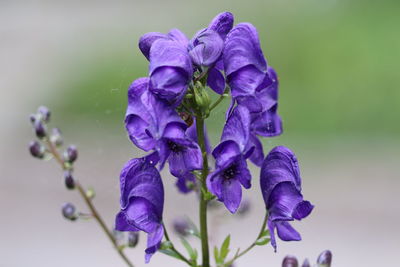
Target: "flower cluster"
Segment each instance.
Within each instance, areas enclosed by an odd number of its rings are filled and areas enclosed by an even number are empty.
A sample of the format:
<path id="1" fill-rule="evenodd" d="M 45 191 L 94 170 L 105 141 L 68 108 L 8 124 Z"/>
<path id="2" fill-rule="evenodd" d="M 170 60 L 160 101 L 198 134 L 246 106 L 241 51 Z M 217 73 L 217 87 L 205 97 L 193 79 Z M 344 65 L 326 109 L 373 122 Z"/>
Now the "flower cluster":
<path id="1" fill-rule="evenodd" d="M 125 118 L 125 124 L 128 135 L 133 144 L 149 154 L 145 157 L 132 159 L 124 167 L 120 175 L 121 199 L 121 209 L 116 218 L 116 229 L 122 231 L 145 231 L 148 235 L 146 262 L 160 248 L 164 233 L 162 218 L 164 199 L 164 190 L 159 171 L 168 163 L 170 173 L 177 178 L 177 186 L 181 192 L 186 193 L 194 189 L 199 192 L 204 201 L 215 198 L 222 202 L 231 213 L 235 213 L 239 208 L 242 197 L 242 187 L 249 190 L 252 178 L 248 165 L 248 160 L 261 169 L 261 186 L 264 199 L 269 216 L 268 223 L 272 245 L 276 248 L 274 233 L 275 229 L 282 240 L 300 240 L 300 235 L 287 223 L 295 219 L 299 220 L 307 216 L 314 209 L 310 202 L 303 200 L 299 171 L 296 158 L 290 150 L 284 147 L 275 147 L 265 159 L 262 143 L 259 137 L 272 137 L 282 134 L 282 122 L 277 112 L 278 106 L 278 79 L 275 70 L 268 65 L 262 51 L 256 27 L 249 23 L 240 23 L 234 26 L 234 19 L 231 13 L 225 12 L 216 16 L 207 27 L 197 32 L 190 41 L 179 29 L 174 29 L 166 34 L 155 32 L 144 34 L 139 41 L 139 48 L 149 62 L 149 76 L 135 80 L 128 89 L 128 105 Z M 231 103 L 226 113 L 226 121 L 219 144 L 212 148 L 207 138 L 204 121 L 219 102 L 212 103 L 206 88 L 210 88 L 223 99 L 230 91 Z M 212 154 L 215 161 L 215 168 L 208 168 L 208 154 Z M 204 199 L 208 193 L 212 198 Z"/>

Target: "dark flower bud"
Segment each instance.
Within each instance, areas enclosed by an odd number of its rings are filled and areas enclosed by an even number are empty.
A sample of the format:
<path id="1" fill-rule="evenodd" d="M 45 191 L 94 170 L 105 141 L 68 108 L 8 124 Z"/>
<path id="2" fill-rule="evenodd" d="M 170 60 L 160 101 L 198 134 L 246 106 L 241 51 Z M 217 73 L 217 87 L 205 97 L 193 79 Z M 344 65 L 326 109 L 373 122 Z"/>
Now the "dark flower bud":
<path id="1" fill-rule="evenodd" d="M 46 127 L 42 121 L 38 120 L 37 119 L 34 123 L 34 129 L 37 137 L 41 139 L 45 137 L 47 135 L 47 131 Z"/>
<path id="2" fill-rule="evenodd" d="M 64 177 L 65 187 L 66 185 L 67 189 L 70 189 L 71 190 L 75 188 L 75 182 L 71 171 L 68 170 L 64 172 Z"/>
<path id="3" fill-rule="evenodd" d="M 127 241 L 128 246 L 132 248 L 136 247 L 137 243 L 138 245 L 139 237 L 139 233 L 137 232 L 129 232 L 128 235 L 128 243 Z"/>
<path id="4" fill-rule="evenodd" d="M 65 218 L 69 220 L 74 221 L 77 219 L 76 209 L 74 205 L 70 203 L 65 203 L 62 207 L 62 213 Z"/>
<path id="5" fill-rule="evenodd" d="M 289 255 L 287 255 L 284 259 L 282 263 L 282 267 L 298 267 L 298 261 L 296 257 Z"/>
<path id="6" fill-rule="evenodd" d="M 173 224 L 173 228 L 176 233 L 181 236 L 186 236 L 188 235 L 190 231 L 190 227 L 188 221 L 182 218 L 178 218 L 174 220 Z"/>
<path id="7" fill-rule="evenodd" d="M 66 162 L 72 163 L 77 159 L 78 153 L 76 146 L 72 145 L 70 145 L 64 153 L 64 158 Z"/>
<path id="8" fill-rule="evenodd" d="M 37 141 L 31 141 L 29 144 L 29 149 L 32 156 L 37 158 L 42 159 L 44 157 L 45 153 L 45 149 L 43 145 Z"/>
<path id="9" fill-rule="evenodd" d="M 49 122 L 51 114 L 50 110 L 46 107 L 44 106 L 40 106 L 38 109 L 38 113 L 42 118 L 44 122 Z"/>
<path id="10" fill-rule="evenodd" d="M 57 146 L 61 146 L 63 144 L 63 140 L 61 132 L 59 128 L 53 128 L 52 131 L 50 138 L 50 140 L 53 144 Z"/>
<path id="11" fill-rule="evenodd" d="M 248 199 L 244 199 L 241 203 L 237 212 L 238 215 L 244 216 L 249 212 L 251 208 L 251 204 L 249 200 Z"/>
<path id="12" fill-rule="evenodd" d="M 331 251 L 327 250 L 324 250 L 319 256 L 317 260 L 317 263 L 318 267 L 331 267 L 332 255 Z"/>
<path id="13" fill-rule="evenodd" d="M 309 260 L 306 258 L 303 263 L 301 267 L 311 267 Z"/>
<path id="14" fill-rule="evenodd" d="M 36 121 L 36 115 L 35 114 L 31 114 L 30 113 L 29 118 L 32 124 Z"/>

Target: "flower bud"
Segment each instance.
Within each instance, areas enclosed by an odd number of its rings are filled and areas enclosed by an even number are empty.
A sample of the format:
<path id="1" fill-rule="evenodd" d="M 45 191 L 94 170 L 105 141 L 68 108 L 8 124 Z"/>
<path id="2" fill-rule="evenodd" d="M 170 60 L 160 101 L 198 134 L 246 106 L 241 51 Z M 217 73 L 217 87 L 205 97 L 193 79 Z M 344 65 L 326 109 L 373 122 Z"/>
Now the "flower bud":
<path id="1" fill-rule="evenodd" d="M 317 260 L 317 266 L 320 267 L 331 267 L 332 255 L 331 251 L 327 250 L 324 250 L 319 256 Z"/>
<path id="2" fill-rule="evenodd" d="M 284 259 L 282 263 L 282 267 L 298 267 L 298 262 L 296 257 L 289 255 L 287 255 Z"/>
<path id="3" fill-rule="evenodd" d="M 45 137 L 47 135 L 47 131 L 46 127 L 42 121 L 38 120 L 37 119 L 34 123 L 34 129 L 37 137 L 41 139 Z"/>
<path id="4" fill-rule="evenodd" d="M 68 170 L 64 172 L 64 179 L 65 185 L 67 188 L 67 189 L 71 190 L 75 188 L 75 182 L 73 176 L 72 177 L 72 172 L 69 170 Z"/>
<path id="5" fill-rule="evenodd" d="M 70 145 L 64 153 L 64 160 L 70 163 L 72 163 L 77 159 L 78 153 L 76 146 L 72 145 Z"/>
<path id="6" fill-rule="evenodd" d="M 72 221 L 75 221 L 78 217 L 76 213 L 76 209 L 74 205 L 70 203 L 65 203 L 62 207 L 62 213 L 65 218 Z"/>
<path id="7" fill-rule="evenodd" d="M 139 233 L 137 232 L 129 232 L 128 235 L 128 243 L 127 241 L 128 246 L 132 248 L 136 247 L 137 243 L 138 245 L 139 237 Z"/>
<path id="8" fill-rule="evenodd" d="M 61 132 L 59 128 L 53 128 L 52 131 L 50 138 L 50 140 L 52 143 L 58 147 L 62 145 L 63 144 L 63 140 Z"/>
<path id="9" fill-rule="evenodd" d="M 306 258 L 303 263 L 301 267 L 311 267 L 309 260 Z"/>
<path id="10" fill-rule="evenodd" d="M 174 230 L 178 235 L 183 236 L 183 237 L 188 235 L 190 231 L 190 227 L 188 221 L 182 218 L 176 218 L 173 223 L 173 228 Z"/>
<path id="11" fill-rule="evenodd" d="M 29 118 L 32 124 L 36 121 L 36 114 L 31 114 L 30 113 Z"/>
<path id="12" fill-rule="evenodd" d="M 32 156 L 37 158 L 42 159 L 44 157 L 45 153 L 45 149 L 43 145 L 37 141 L 31 141 L 29 144 L 29 149 Z"/>
<path id="13" fill-rule="evenodd" d="M 44 122 L 49 122 L 50 120 L 51 113 L 49 109 L 48 108 L 44 106 L 40 106 L 38 109 L 38 113 L 41 117 Z"/>

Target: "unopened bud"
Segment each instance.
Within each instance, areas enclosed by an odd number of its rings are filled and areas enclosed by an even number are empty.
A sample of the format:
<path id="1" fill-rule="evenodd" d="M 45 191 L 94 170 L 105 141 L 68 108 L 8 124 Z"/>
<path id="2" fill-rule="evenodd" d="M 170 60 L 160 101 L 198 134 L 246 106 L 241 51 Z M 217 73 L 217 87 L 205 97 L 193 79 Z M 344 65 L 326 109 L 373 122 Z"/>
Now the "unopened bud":
<path id="1" fill-rule="evenodd" d="M 36 115 L 35 114 L 31 114 L 30 113 L 29 118 L 32 124 L 36 121 Z"/>
<path id="2" fill-rule="evenodd" d="M 50 140 L 52 143 L 58 147 L 62 145 L 63 144 L 63 140 L 61 132 L 59 128 L 53 128 L 52 131 L 50 138 Z"/>
<path id="3" fill-rule="evenodd" d="M 71 203 L 65 203 L 62 207 L 62 213 L 65 218 L 72 221 L 75 221 L 78 217 L 76 213 L 76 209 L 74 205 Z"/>
<path id="4" fill-rule="evenodd" d="M 86 191 L 85 195 L 86 193 L 86 195 L 89 199 L 93 199 L 95 196 L 95 192 L 93 188 L 88 188 Z"/>
<path id="5" fill-rule="evenodd" d="M 44 122 L 49 122 L 50 120 L 51 114 L 50 110 L 46 107 L 44 106 L 40 106 L 38 109 L 38 114 L 40 115 Z"/>
<path id="6" fill-rule="evenodd" d="M 65 185 L 67 189 L 71 190 L 75 188 L 75 183 L 74 179 L 72 175 L 72 172 L 69 170 L 68 170 L 64 172 L 64 179 Z"/>
<path id="7" fill-rule="evenodd" d="M 64 153 L 64 158 L 66 162 L 72 163 L 76 160 L 78 156 L 78 152 L 76 146 L 72 145 L 70 145 L 66 150 Z"/>
<path id="8" fill-rule="evenodd" d="M 127 241 L 128 246 L 132 248 L 136 247 L 137 243 L 138 245 L 139 237 L 139 233 L 137 232 L 129 232 L 128 235 L 128 243 Z"/>
<path id="9" fill-rule="evenodd" d="M 176 218 L 173 223 L 173 228 L 175 232 L 179 235 L 183 236 L 187 236 L 188 235 L 190 231 L 190 227 L 188 221 L 182 218 Z"/>
<path id="10" fill-rule="evenodd" d="M 31 141 L 29 144 L 29 149 L 32 156 L 37 158 L 42 159 L 44 157 L 45 153 L 45 149 L 43 145 L 37 141 Z"/>
<path id="11" fill-rule="evenodd" d="M 47 131 L 46 127 L 42 121 L 38 120 L 37 119 L 34 123 L 34 129 L 37 137 L 41 139 L 45 137 L 47 135 Z"/>
<path id="12" fill-rule="evenodd" d="M 317 266 L 320 267 L 330 267 L 331 265 L 332 259 L 332 255 L 331 251 L 327 250 L 324 250 L 319 256 L 317 260 Z"/>
<path id="13" fill-rule="evenodd" d="M 284 259 L 282 263 L 282 267 L 298 267 L 298 262 L 296 257 L 289 255 L 287 255 Z"/>
<path id="14" fill-rule="evenodd" d="M 311 267 L 309 260 L 306 258 L 303 263 L 301 267 Z"/>

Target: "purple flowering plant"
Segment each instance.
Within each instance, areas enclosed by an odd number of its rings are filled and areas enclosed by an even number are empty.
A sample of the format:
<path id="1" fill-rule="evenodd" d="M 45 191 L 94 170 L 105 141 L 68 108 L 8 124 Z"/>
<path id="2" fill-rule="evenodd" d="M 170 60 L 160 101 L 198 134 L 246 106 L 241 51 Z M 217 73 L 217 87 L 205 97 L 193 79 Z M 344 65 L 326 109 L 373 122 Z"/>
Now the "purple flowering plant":
<path id="1" fill-rule="evenodd" d="M 147 247 L 144 252 L 146 264 L 157 251 L 184 262 L 193 267 L 211 267 L 207 220 L 207 208 L 216 201 L 221 202 L 230 213 L 246 213 L 240 210 L 242 199 L 242 191 L 251 188 L 253 180 L 249 167 L 249 163 L 261 168 L 259 181 L 265 206 L 265 214 L 259 234 L 247 248 L 240 248 L 230 255 L 230 234 L 220 246 L 214 246 L 215 267 L 228 267 L 254 247 L 270 243 L 276 252 L 278 236 L 281 241 L 300 241 L 302 236 L 292 227 L 292 222 L 307 217 L 315 206 L 303 199 L 299 166 L 295 154 L 288 148 L 281 146 L 275 147 L 265 157 L 261 138 L 282 135 L 282 122 L 278 112 L 278 78 L 274 69 L 268 65 L 263 53 L 256 28 L 251 23 L 241 23 L 234 25 L 234 16 L 228 12 L 223 12 L 215 17 L 207 27 L 200 30 L 189 40 L 179 29 L 174 29 L 166 34 L 155 32 L 144 34 L 139 41 L 139 48 L 149 62 L 148 76 L 136 79 L 129 87 L 126 113 L 124 122 L 130 141 L 147 154 L 143 157 L 130 159 L 123 167 L 120 174 L 120 211 L 116 214 L 114 228 L 111 232 L 94 206 L 93 199 L 95 195 L 93 189 L 85 189 L 73 176 L 73 164 L 78 156 L 76 146 L 69 146 L 63 153 L 59 153 L 63 143 L 61 132 L 55 127 L 50 133 L 46 128 L 50 118 L 50 110 L 41 106 L 35 114 L 31 115 L 31 122 L 39 140 L 30 142 L 30 153 L 37 158 L 55 158 L 63 169 L 66 187 L 77 190 L 83 197 L 91 213 L 81 213 L 70 203 L 63 204 L 62 212 L 65 218 L 74 221 L 81 218 L 95 218 L 127 265 L 134 266 L 126 255 L 126 248 L 135 247 L 138 242 L 138 232 L 147 233 Z M 178 191 L 184 194 L 192 192 L 199 195 L 199 225 L 181 219 L 174 224 L 188 255 L 178 251 L 169 237 L 163 215 L 165 201 L 163 181 L 160 172 L 165 166 L 175 178 Z M 213 147 L 208 139 L 205 121 L 214 115 L 213 111 L 225 98 L 231 98 L 219 144 Z M 201 260 L 198 252 L 185 238 L 190 235 L 197 236 L 201 242 Z M 209 95 L 210 89 L 220 96 L 213 104 Z M 121 233 L 127 231 L 127 238 Z M 216 164 L 209 164 L 212 159 Z"/>

